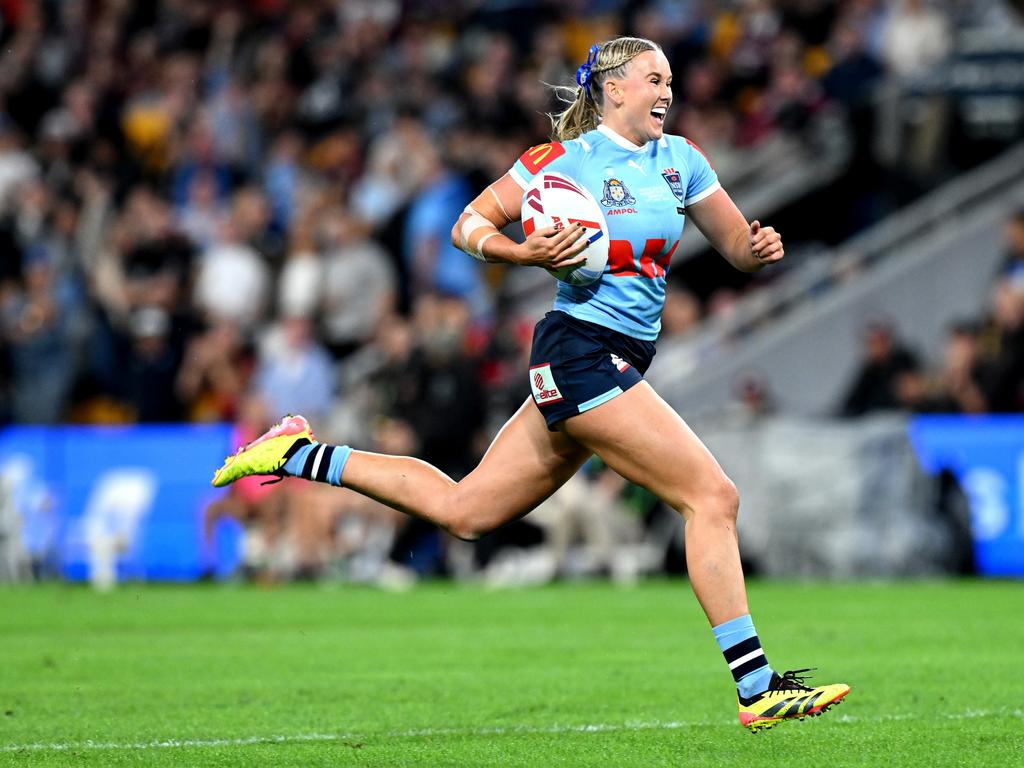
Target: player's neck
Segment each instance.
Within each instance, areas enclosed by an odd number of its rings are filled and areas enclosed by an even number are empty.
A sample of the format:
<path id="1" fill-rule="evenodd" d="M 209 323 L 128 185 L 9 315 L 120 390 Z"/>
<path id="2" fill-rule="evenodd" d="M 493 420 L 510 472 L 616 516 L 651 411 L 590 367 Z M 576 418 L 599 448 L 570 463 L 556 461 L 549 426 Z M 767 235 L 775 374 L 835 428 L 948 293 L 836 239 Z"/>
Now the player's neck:
<path id="1" fill-rule="evenodd" d="M 622 147 L 634 151 L 642 151 L 646 146 L 647 142 L 638 143 L 634 138 L 630 138 L 629 134 L 624 132 L 613 125 L 609 125 L 607 121 L 600 123 L 596 129 L 612 141 Z"/>

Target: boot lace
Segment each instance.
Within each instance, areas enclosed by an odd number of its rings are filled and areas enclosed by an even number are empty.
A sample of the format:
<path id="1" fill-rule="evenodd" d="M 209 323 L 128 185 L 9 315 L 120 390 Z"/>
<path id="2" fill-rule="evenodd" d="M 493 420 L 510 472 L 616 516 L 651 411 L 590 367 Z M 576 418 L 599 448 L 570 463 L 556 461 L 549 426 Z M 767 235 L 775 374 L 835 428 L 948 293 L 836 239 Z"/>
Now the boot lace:
<path id="1" fill-rule="evenodd" d="M 804 668 L 806 669 L 790 670 L 783 673 L 776 689 L 779 690 L 798 690 L 809 691 L 813 688 L 806 686 L 806 680 L 811 676 L 805 673 L 813 672 L 817 668 Z"/>

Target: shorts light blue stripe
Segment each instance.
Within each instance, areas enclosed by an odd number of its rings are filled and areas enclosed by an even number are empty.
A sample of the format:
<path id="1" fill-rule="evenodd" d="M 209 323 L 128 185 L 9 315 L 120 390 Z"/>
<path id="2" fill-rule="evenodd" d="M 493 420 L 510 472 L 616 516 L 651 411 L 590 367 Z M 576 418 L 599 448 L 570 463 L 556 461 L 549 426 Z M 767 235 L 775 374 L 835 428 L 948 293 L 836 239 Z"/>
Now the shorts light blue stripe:
<path id="1" fill-rule="evenodd" d="M 616 386 L 608 391 L 579 405 L 578 409 L 580 413 L 584 412 L 600 405 L 612 399 L 618 395 L 624 393 L 620 386 Z"/>

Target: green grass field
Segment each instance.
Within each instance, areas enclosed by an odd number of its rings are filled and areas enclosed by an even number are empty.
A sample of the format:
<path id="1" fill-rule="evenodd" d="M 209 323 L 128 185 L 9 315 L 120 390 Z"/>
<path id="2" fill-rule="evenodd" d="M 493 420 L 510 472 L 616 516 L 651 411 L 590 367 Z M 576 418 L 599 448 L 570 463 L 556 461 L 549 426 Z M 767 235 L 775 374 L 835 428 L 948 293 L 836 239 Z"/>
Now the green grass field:
<path id="1" fill-rule="evenodd" d="M 78 586 L 0 589 L 0 765 L 402 766 L 764 766 L 769 765 L 1024 766 L 1024 584 L 975 582 L 860 585 L 752 584 L 749 595 L 769 658 L 777 669 L 817 665 L 819 681 L 847 681 L 854 689 L 845 702 L 822 717 L 752 736 L 738 725 L 731 679 L 687 583 L 658 582 L 627 589 L 606 585 L 570 585 L 502 593 L 436 583 L 399 595 L 360 588 L 127 587 L 102 596 Z"/>

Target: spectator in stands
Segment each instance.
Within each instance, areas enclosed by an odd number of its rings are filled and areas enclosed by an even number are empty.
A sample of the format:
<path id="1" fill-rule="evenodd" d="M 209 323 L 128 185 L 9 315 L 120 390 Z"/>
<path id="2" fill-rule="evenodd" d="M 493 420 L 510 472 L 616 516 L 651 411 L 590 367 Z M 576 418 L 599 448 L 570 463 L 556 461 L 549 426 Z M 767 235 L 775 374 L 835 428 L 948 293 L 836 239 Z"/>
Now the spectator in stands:
<path id="1" fill-rule="evenodd" d="M 176 390 L 176 381 L 182 358 L 185 340 L 180 328 L 173 327 L 170 313 L 162 307 L 152 305 L 136 308 L 132 314 L 128 334 L 118 336 L 116 343 L 116 359 L 112 382 L 113 389 L 131 409 L 134 419 L 140 422 L 172 422 L 182 420 L 185 410 Z"/>
<path id="2" fill-rule="evenodd" d="M 220 323 L 198 334 L 189 342 L 175 384 L 177 394 L 186 406 L 187 416 L 192 421 L 233 421 L 237 419 L 243 398 L 249 390 L 255 365 L 254 352 L 237 327 L 229 323 Z"/>
<path id="3" fill-rule="evenodd" d="M 404 376 L 410 381 L 409 399 L 400 405 L 398 415 L 411 424 L 418 438 L 420 455 L 453 477 L 461 477 L 474 467 L 479 457 L 476 453 L 478 432 L 484 423 L 484 394 L 480 381 L 476 362 L 465 350 L 471 320 L 470 309 L 466 302 L 454 297 L 426 296 L 418 304 L 415 318 L 417 345 Z"/>
<path id="4" fill-rule="evenodd" d="M 949 399 L 942 397 L 935 383 L 931 381 L 926 371 L 918 362 L 914 361 L 907 367 L 899 371 L 895 376 L 893 382 L 893 392 L 898 408 L 913 413 L 943 413 L 955 411 L 955 406 Z"/>
<path id="5" fill-rule="evenodd" d="M 321 310 L 324 339 L 335 357 L 344 357 L 370 341 L 383 318 L 394 311 L 396 298 L 396 278 L 390 259 L 382 247 L 370 237 L 366 224 L 339 207 L 331 207 L 321 217 L 318 248 L 323 255 L 323 273 L 321 287 Z"/>
<path id="6" fill-rule="evenodd" d="M 36 246 L 28 251 L 23 269 L 23 285 L 0 294 L 0 337 L 10 348 L 12 372 L 12 416 L 16 421 L 26 423 L 55 423 L 63 418 L 69 392 L 75 373 L 75 351 L 70 331 L 79 298 L 72 282 L 59 276 L 49 252 L 42 246 Z"/>
<path id="7" fill-rule="evenodd" d="M 479 262 L 468 258 L 451 243 L 450 222 L 457 219 L 472 196 L 467 181 L 445 166 L 436 149 L 426 148 L 430 164 L 422 186 L 411 202 L 406 228 L 404 252 L 411 273 L 415 293 L 421 295 L 436 292 L 460 298 L 469 303 L 475 318 L 482 318 L 490 312 L 490 300 L 485 290 Z"/>
<path id="8" fill-rule="evenodd" d="M 873 319 L 866 324 L 862 332 L 862 361 L 851 385 L 840 406 L 840 415 L 848 417 L 861 416 L 874 411 L 894 409 L 901 407 L 895 387 L 898 374 L 918 366 L 917 357 L 898 341 L 891 323 L 881 319 Z"/>
<path id="9" fill-rule="evenodd" d="M 871 88 L 883 74 L 882 66 L 867 49 L 865 37 L 868 32 L 852 18 L 837 25 L 829 49 L 832 66 L 822 80 L 826 94 L 851 110 L 860 108 L 869 97 Z"/>
<path id="10" fill-rule="evenodd" d="M 979 328 L 976 322 L 965 321 L 955 323 L 950 327 L 947 334 L 942 367 L 939 374 L 940 397 L 944 400 L 942 409 L 949 412 L 972 413 L 982 413 L 988 410 L 989 406 L 985 388 L 992 375 L 990 367 L 981 357 L 979 342 Z"/>
<path id="11" fill-rule="evenodd" d="M 270 271 L 265 258 L 249 241 L 258 238 L 260 210 L 251 215 L 252 197 L 248 200 L 236 195 L 231 218 L 222 231 L 221 239 L 203 254 L 195 287 L 194 301 L 206 320 L 212 323 L 223 322 L 235 323 L 244 329 L 251 330 L 264 318 L 270 284 Z M 250 196 L 256 195 L 256 191 L 249 191 Z"/>
<path id="12" fill-rule="evenodd" d="M 14 194 L 19 185 L 36 177 L 39 172 L 38 163 L 24 147 L 24 143 L 12 121 L 6 115 L 0 114 L 0 215 L 12 209 Z"/>
<path id="13" fill-rule="evenodd" d="M 982 332 L 984 355 L 991 368 L 986 394 L 990 409 L 995 412 L 1024 412 L 1024 279 L 1007 277 L 999 280 L 993 291 L 991 313 Z"/>
<path id="14" fill-rule="evenodd" d="M 999 270 L 998 276 L 1024 280 L 1024 207 L 1013 213 L 1004 224 L 1005 257 Z"/>
<path id="15" fill-rule="evenodd" d="M 262 343 L 254 384 L 269 413 L 315 413 L 321 422 L 326 421 L 334 399 L 335 377 L 329 354 L 317 340 L 311 320 L 307 317 L 294 315 L 283 319 Z"/>
<path id="16" fill-rule="evenodd" d="M 890 71 L 899 77 L 910 78 L 921 74 L 946 57 L 951 48 L 952 42 L 948 19 L 944 13 L 928 4 L 925 0 L 896 0 L 887 17 L 882 35 L 882 54 Z"/>
<path id="17" fill-rule="evenodd" d="M 949 54 L 952 47 L 952 39 L 948 18 L 942 11 L 928 5 L 927 0 L 898 0 L 888 15 L 883 33 L 883 57 L 890 72 L 905 81 L 912 81 L 932 69 Z M 948 118 L 945 99 L 935 96 L 918 98 L 912 110 L 905 110 L 903 115 L 906 151 L 901 159 L 903 165 L 911 169 L 922 179 L 928 179 L 936 170 L 941 160 L 942 140 Z"/>

